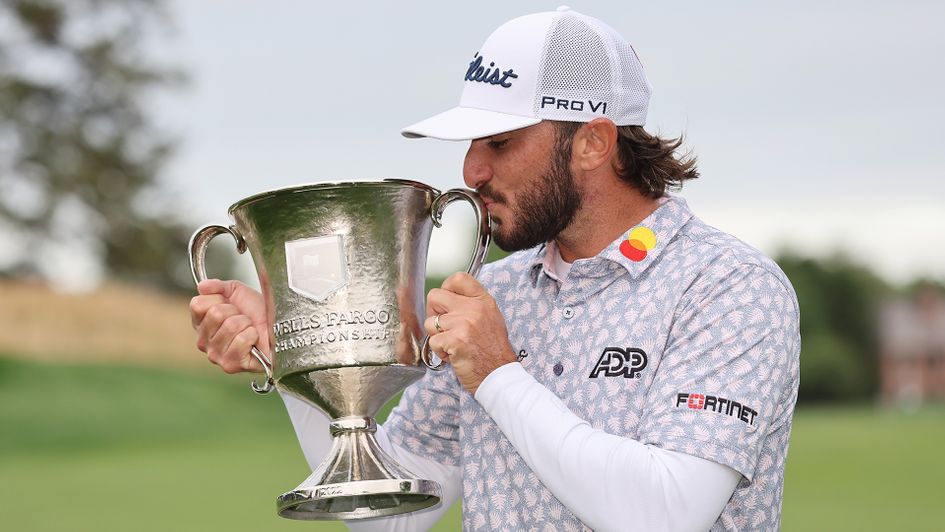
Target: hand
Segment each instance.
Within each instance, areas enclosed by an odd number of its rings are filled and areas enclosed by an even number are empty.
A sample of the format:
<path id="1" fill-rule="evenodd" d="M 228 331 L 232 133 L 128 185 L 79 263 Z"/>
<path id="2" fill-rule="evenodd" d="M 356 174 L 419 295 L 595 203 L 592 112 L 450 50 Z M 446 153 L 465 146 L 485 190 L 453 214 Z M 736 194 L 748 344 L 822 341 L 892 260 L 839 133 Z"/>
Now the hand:
<path id="1" fill-rule="evenodd" d="M 474 395 L 482 381 L 495 369 L 508 363 L 517 361 L 517 357 L 510 343 L 504 318 L 495 301 L 475 278 L 465 272 L 452 275 L 445 280 L 441 288 L 430 290 L 427 299 L 427 318 L 424 323 L 425 330 L 430 336 L 430 346 L 443 360 L 452 364 L 457 378 L 465 389 Z M 438 315 L 441 331 L 436 328 L 436 315 Z"/>
<path id="2" fill-rule="evenodd" d="M 192 325 L 197 333 L 196 347 L 207 354 L 209 361 L 219 366 L 227 373 L 236 373 L 246 371 L 260 372 L 264 369 L 250 352 L 254 344 L 264 353 L 269 354 L 269 334 L 264 301 L 260 293 L 237 281 L 225 281 L 210 279 L 201 282 L 197 287 L 199 295 L 191 299 L 190 306 Z"/>

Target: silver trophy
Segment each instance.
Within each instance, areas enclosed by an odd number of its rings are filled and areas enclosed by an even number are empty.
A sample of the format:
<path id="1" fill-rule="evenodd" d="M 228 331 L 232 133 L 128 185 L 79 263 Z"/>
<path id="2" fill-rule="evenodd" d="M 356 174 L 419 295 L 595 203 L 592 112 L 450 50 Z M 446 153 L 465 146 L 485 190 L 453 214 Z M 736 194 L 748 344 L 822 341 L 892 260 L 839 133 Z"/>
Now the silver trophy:
<path id="1" fill-rule="evenodd" d="M 440 487 L 436 482 L 419 478 L 384 453 L 375 440 L 375 414 L 386 401 L 425 373 L 427 367 L 437 369 L 423 328 L 426 257 L 433 225 L 438 227 L 444 208 L 455 200 L 465 200 L 473 206 L 477 219 L 476 246 L 467 271 L 475 276 L 484 261 L 490 237 L 488 217 L 480 198 L 472 191 L 456 189 L 442 193 L 417 181 L 392 180 L 319 183 L 270 191 L 243 199 L 228 209 L 234 226 L 209 225 L 197 230 L 190 242 L 190 260 L 196 283 L 206 278 L 205 253 L 211 239 L 226 232 L 235 239 L 240 254 L 249 248 L 255 264 L 270 324 L 270 344 L 276 352 L 272 361 L 255 346 L 252 353 L 266 371 L 266 382 L 252 385 L 256 393 L 269 393 L 274 385 L 323 409 L 331 419 L 332 449 L 326 459 L 299 487 L 277 498 L 277 509 L 280 516 L 295 519 L 360 519 L 398 514 L 426 508 L 440 502 Z"/>

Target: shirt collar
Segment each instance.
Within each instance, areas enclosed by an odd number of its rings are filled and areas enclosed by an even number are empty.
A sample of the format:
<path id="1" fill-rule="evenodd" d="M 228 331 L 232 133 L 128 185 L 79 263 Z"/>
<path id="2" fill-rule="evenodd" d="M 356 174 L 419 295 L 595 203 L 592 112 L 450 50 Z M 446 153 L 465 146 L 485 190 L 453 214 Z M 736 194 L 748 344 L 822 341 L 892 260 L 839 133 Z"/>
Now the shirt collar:
<path id="1" fill-rule="evenodd" d="M 540 270 L 553 279 L 557 280 L 557 276 L 554 273 L 554 261 L 553 254 L 556 249 L 556 243 L 553 241 L 541 244 L 530 251 L 531 255 L 529 262 L 529 270 L 532 274 L 534 279 L 538 272 Z"/>
<path id="2" fill-rule="evenodd" d="M 693 216 L 685 200 L 677 196 L 667 195 L 660 199 L 658 208 L 641 222 L 625 231 L 595 257 L 575 261 L 574 268 L 579 268 L 582 262 L 596 262 L 603 260 L 618 264 L 627 270 L 631 277 L 636 278 L 648 269 L 649 265 L 654 263 L 677 233 Z M 535 248 L 529 264 L 533 274 L 537 272 L 539 265 L 546 275 L 556 280 L 554 264 L 554 254 L 557 249 L 556 243 L 552 241 Z M 647 238 L 647 231 L 652 232 L 653 239 Z M 631 237 L 642 237 L 631 243 Z M 623 251 L 629 251 L 629 258 Z M 644 228 L 636 233 L 637 228 Z"/>
<path id="3" fill-rule="evenodd" d="M 543 273 L 556 281 L 563 281 L 558 274 L 556 266 L 556 256 L 559 252 L 555 241 L 550 241 L 540 247 L 533 260 L 532 266 L 541 265 Z"/>

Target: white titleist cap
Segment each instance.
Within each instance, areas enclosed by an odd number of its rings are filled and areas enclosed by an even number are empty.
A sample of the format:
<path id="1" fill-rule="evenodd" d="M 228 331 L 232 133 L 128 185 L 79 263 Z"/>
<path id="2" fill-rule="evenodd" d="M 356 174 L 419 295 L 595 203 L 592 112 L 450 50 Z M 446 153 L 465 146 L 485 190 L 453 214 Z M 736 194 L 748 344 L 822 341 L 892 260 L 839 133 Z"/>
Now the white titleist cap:
<path id="1" fill-rule="evenodd" d="M 651 89 L 638 57 L 631 46 L 614 29 L 596 19 L 560 6 L 557 11 L 522 16 L 505 23 L 492 33 L 469 63 L 465 75 L 465 84 L 459 106 L 403 129 L 402 134 L 408 138 L 430 137 L 448 140 L 466 140 L 486 137 L 536 124 L 543 120 L 587 122 L 599 117 L 609 118 L 617 125 L 644 125 Z"/>

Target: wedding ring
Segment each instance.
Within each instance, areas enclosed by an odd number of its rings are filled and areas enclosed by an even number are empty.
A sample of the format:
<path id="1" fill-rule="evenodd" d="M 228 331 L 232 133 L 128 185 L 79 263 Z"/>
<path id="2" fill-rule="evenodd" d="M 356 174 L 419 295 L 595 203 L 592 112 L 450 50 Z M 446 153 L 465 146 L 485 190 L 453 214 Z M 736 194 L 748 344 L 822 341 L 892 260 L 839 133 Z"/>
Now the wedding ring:
<path id="1" fill-rule="evenodd" d="M 434 325 L 435 329 L 439 332 L 443 332 L 445 330 L 441 327 L 440 322 L 440 320 L 441 314 L 437 314 L 434 321 Z"/>

